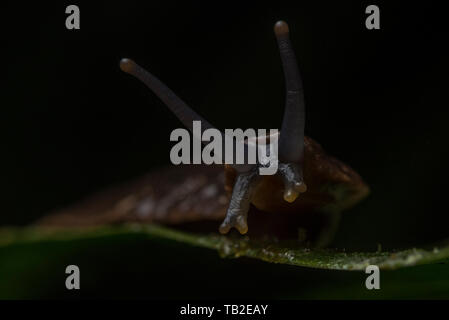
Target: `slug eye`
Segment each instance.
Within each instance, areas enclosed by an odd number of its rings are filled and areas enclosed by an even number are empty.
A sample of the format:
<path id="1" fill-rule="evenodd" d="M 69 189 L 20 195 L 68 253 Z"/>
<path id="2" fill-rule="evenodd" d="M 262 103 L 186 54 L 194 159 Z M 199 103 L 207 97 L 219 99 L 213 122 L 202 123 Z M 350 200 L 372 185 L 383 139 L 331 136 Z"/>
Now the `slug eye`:
<path id="1" fill-rule="evenodd" d="M 127 58 L 123 58 L 120 62 L 120 69 L 125 72 L 131 74 L 135 73 L 135 66 L 136 66 L 135 62 Z"/>

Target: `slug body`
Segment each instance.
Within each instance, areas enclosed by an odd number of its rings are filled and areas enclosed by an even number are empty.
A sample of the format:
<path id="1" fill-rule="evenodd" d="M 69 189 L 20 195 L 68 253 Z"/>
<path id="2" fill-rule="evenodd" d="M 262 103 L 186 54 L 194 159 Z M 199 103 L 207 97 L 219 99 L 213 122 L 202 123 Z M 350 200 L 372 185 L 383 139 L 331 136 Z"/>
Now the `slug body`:
<path id="1" fill-rule="evenodd" d="M 308 218 L 311 212 L 325 212 L 333 216 L 338 216 L 339 212 L 355 204 L 369 193 L 369 189 L 357 173 L 338 160 L 326 154 L 318 143 L 304 135 L 305 119 L 305 106 L 302 82 L 289 37 L 289 28 L 285 22 L 279 21 L 273 26 L 278 44 L 285 77 L 286 97 L 284 116 L 279 137 L 278 172 L 272 176 L 259 176 L 258 167 L 265 165 L 260 163 L 254 164 L 225 165 L 224 170 L 218 166 L 180 166 L 160 171 L 142 179 L 125 188 L 114 189 L 70 209 L 43 219 L 44 224 L 91 224 L 138 220 L 147 222 L 184 223 L 191 221 L 224 219 L 218 230 L 224 234 L 235 228 L 242 234 L 248 233 L 248 212 L 258 211 L 265 228 L 273 216 L 282 215 Z M 191 132 L 193 121 L 201 121 L 203 131 L 214 127 L 189 107 L 158 79 L 131 60 L 123 58 L 120 63 L 121 69 L 141 80 L 159 97 Z"/>

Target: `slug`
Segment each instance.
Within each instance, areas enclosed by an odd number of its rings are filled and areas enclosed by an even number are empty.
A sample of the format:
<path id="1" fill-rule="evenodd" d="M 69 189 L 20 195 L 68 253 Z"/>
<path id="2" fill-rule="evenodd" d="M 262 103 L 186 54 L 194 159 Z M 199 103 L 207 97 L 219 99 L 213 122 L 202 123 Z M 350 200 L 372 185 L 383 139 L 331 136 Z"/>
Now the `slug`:
<path id="1" fill-rule="evenodd" d="M 278 137 L 268 136 L 269 140 L 279 137 L 278 170 L 275 175 L 260 175 L 258 169 L 262 164 L 213 165 L 174 166 L 156 171 L 127 185 L 114 188 L 90 198 L 75 206 L 44 217 L 39 223 L 47 225 L 72 226 L 119 223 L 132 221 L 160 223 L 185 226 L 193 222 L 224 220 L 219 227 L 219 233 L 226 234 L 233 228 L 245 235 L 250 228 L 249 235 L 281 234 L 290 236 L 299 230 L 308 231 L 306 238 L 320 246 L 329 241 L 335 231 L 341 211 L 352 206 L 368 195 L 369 188 L 358 174 L 346 164 L 326 154 L 320 145 L 312 139 L 304 135 L 305 121 L 305 107 L 303 87 L 294 52 L 289 37 L 289 28 L 286 22 L 279 21 L 273 26 L 278 45 L 285 77 L 286 99 L 282 126 Z M 202 121 L 202 131 L 214 127 L 194 111 L 162 82 L 130 59 L 125 58 L 120 61 L 121 70 L 139 79 L 156 94 L 191 132 L 194 120 Z M 248 228 L 248 219 L 252 222 Z"/>

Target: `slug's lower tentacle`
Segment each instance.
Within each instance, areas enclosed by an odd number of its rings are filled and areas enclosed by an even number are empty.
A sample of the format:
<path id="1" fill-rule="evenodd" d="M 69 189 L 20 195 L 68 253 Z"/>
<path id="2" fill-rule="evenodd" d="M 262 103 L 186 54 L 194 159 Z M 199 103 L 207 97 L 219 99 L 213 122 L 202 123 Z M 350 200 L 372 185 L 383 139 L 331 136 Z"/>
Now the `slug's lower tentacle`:
<path id="1" fill-rule="evenodd" d="M 219 229 L 220 233 L 225 234 L 229 232 L 232 227 L 236 228 L 241 234 L 245 234 L 248 230 L 247 217 L 251 201 L 252 192 L 259 179 L 259 176 L 256 169 L 249 172 L 239 174 L 237 177 L 234 185 L 232 194 L 225 218 Z"/>
<path id="2" fill-rule="evenodd" d="M 282 178 L 284 182 L 284 200 L 290 203 L 295 201 L 299 194 L 307 191 L 307 187 L 303 180 L 303 174 L 301 168 L 297 165 L 293 163 L 279 163 L 278 171 Z"/>

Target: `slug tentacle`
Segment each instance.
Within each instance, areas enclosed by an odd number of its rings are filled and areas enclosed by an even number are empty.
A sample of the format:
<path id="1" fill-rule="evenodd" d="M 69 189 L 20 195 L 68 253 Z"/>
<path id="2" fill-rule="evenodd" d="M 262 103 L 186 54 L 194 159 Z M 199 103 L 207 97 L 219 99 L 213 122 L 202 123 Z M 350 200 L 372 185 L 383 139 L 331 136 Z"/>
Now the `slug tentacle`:
<path id="1" fill-rule="evenodd" d="M 225 219 L 219 228 L 220 233 L 225 234 L 233 227 L 237 229 L 242 235 L 248 232 L 247 217 L 250 206 L 252 193 L 259 180 L 259 175 L 257 174 L 257 170 L 252 170 L 246 173 L 242 173 L 237 176 L 233 189 L 229 206 L 227 210 Z"/>
<path id="2" fill-rule="evenodd" d="M 279 21 L 275 24 L 274 29 L 278 44 L 284 72 L 286 91 L 286 98 L 284 114 L 281 130 L 279 145 L 279 160 L 283 162 L 293 163 L 297 163 L 303 166 L 304 152 L 304 138 L 305 116 L 305 108 L 303 87 L 295 56 L 289 37 L 289 29 L 287 23 L 283 21 Z"/>
<path id="3" fill-rule="evenodd" d="M 144 69 L 132 60 L 124 57 L 120 62 L 120 67 L 122 71 L 132 75 L 140 80 L 159 97 L 191 133 L 194 134 L 195 138 L 207 144 L 202 138 L 203 132 L 208 129 L 216 128 L 192 109 L 170 89 L 163 83 L 149 72 Z M 229 164 L 235 169 L 240 172 L 247 172 L 252 169 L 255 165 L 243 164 Z M 196 136 L 193 127 L 193 121 L 201 121 L 201 131 L 200 136 Z M 247 160 L 248 148 L 246 143 L 242 142 L 244 145 L 244 156 Z M 224 150 L 219 157 L 222 159 L 222 164 L 225 161 Z M 225 145 L 224 133 L 222 131 L 221 133 L 223 141 L 222 143 L 223 149 Z M 234 143 L 234 155 L 236 145 Z"/>
<path id="4" fill-rule="evenodd" d="M 211 124 L 193 110 L 169 88 L 157 78 L 137 64 L 132 60 L 124 57 L 120 62 L 120 67 L 122 71 L 132 75 L 140 80 L 157 95 L 185 126 L 193 133 L 193 121 L 201 121 L 202 132 L 210 128 L 215 128 Z"/>
<path id="5" fill-rule="evenodd" d="M 291 163 L 287 164 L 281 163 L 280 162 L 278 170 L 283 180 L 284 184 L 284 194 L 283 196 L 284 200 L 290 203 L 294 202 L 301 192 L 302 193 L 307 192 L 307 187 L 305 183 L 304 183 L 302 179 L 303 175 L 302 170 L 297 164 Z"/>

